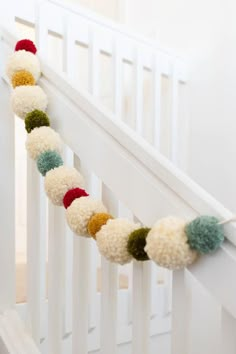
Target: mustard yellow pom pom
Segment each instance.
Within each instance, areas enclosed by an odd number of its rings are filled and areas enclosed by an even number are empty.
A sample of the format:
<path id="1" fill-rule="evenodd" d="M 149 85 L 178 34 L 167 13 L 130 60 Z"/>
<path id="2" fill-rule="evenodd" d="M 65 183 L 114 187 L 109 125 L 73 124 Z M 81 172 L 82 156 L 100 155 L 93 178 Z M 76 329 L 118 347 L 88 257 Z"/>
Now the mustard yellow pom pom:
<path id="1" fill-rule="evenodd" d="M 14 88 L 18 86 L 35 85 L 35 80 L 33 76 L 30 72 L 23 70 L 22 70 L 14 73 L 12 77 L 12 84 L 13 88 Z"/>
<path id="2" fill-rule="evenodd" d="M 88 232 L 95 240 L 96 238 L 96 233 L 100 231 L 101 227 L 106 224 L 109 219 L 113 219 L 113 218 L 110 214 L 104 213 L 96 213 L 98 214 L 94 214 L 90 219 L 87 226 Z"/>

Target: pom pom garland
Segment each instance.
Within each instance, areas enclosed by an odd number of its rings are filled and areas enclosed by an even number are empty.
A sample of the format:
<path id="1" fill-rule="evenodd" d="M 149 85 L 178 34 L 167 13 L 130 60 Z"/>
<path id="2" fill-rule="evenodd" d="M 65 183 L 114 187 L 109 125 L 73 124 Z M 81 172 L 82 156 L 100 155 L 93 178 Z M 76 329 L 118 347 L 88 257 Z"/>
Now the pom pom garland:
<path id="1" fill-rule="evenodd" d="M 139 228 L 141 226 L 138 224 L 136 224 L 125 219 L 110 219 L 101 229 L 96 235 L 97 244 L 100 252 L 106 259 L 112 262 L 117 263 L 122 265 L 128 263 L 132 260 L 132 255 L 128 252 L 127 247 L 128 240 L 130 233 Z"/>
<path id="2" fill-rule="evenodd" d="M 109 219 L 113 219 L 113 218 L 110 214 L 104 213 L 97 213 L 91 217 L 88 223 L 88 232 L 95 240 L 97 232 L 99 232 L 102 226 L 106 224 Z"/>
<path id="3" fill-rule="evenodd" d="M 37 127 L 38 128 L 42 126 L 50 126 L 50 121 L 46 113 L 42 111 L 38 110 L 34 110 L 26 115 L 25 118 L 25 128 L 28 133 L 30 133 L 33 129 Z"/>
<path id="4" fill-rule="evenodd" d="M 33 76 L 30 72 L 23 70 L 19 71 L 17 71 L 17 72 L 13 74 L 12 79 L 12 84 L 13 88 L 17 87 L 18 86 L 25 86 L 29 85 L 30 86 L 35 85 L 35 80 Z"/>
<path id="5" fill-rule="evenodd" d="M 16 72 L 21 71 L 23 70 L 28 72 L 31 73 L 35 80 L 37 82 L 41 74 L 39 61 L 37 57 L 38 56 L 36 56 L 30 52 L 24 50 L 20 50 L 11 55 L 7 63 L 6 72 L 9 79 L 11 81 L 13 76 Z"/>
<path id="6" fill-rule="evenodd" d="M 99 213 L 106 213 L 107 211 L 104 205 L 99 201 L 95 200 L 90 197 L 82 197 L 78 199 L 75 199 L 71 205 L 67 208 L 66 213 L 66 218 L 69 226 L 73 232 L 80 236 L 84 236 L 89 237 L 88 230 L 88 223 L 90 219 L 94 214 Z"/>
<path id="7" fill-rule="evenodd" d="M 49 127 L 43 127 L 36 128 L 31 131 L 28 135 L 26 142 L 26 148 L 31 158 L 35 160 L 39 157 L 39 155 L 47 151 L 55 151 L 60 152 L 62 147 L 62 143 L 59 134 Z"/>
<path id="8" fill-rule="evenodd" d="M 82 197 L 85 197 L 90 195 L 83 189 L 78 188 L 74 188 L 74 189 L 69 190 L 65 195 L 63 199 L 63 203 L 65 208 L 67 209 L 75 199 Z"/>
<path id="9" fill-rule="evenodd" d="M 63 161 L 60 155 L 55 151 L 47 151 L 39 155 L 39 156 L 37 160 L 37 166 L 40 173 L 44 176 L 45 176 L 47 172 L 62 165 L 63 165 Z"/>
<path id="10" fill-rule="evenodd" d="M 185 229 L 188 238 L 188 242 L 191 248 L 196 250 L 202 254 L 206 254 L 214 251 L 219 248 L 223 241 L 224 241 L 224 237 L 223 228 L 218 219 L 212 216 L 200 216 L 188 224 Z"/>
<path id="11" fill-rule="evenodd" d="M 139 261 L 152 260 L 161 266 L 172 270 L 187 267 L 195 261 L 199 254 L 206 254 L 216 250 L 224 240 L 223 227 L 216 218 L 209 216 L 202 216 L 187 224 L 183 220 L 173 217 L 169 217 L 159 220 L 151 229 L 143 227 L 125 219 L 113 219 L 102 203 L 91 198 L 83 188 L 84 184 L 83 178 L 76 169 L 63 166 L 63 162 L 60 154 L 62 143 L 60 137 L 50 126 L 49 118 L 45 112 L 48 104 L 46 95 L 39 86 L 34 86 L 40 76 L 40 65 L 36 55 L 37 49 L 32 41 L 25 39 L 17 42 L 14 53 L 8 60 L 6 71 L 14 89 L 11 100 L 13 112 L 21 118 L 25 119 L 25 128 L 29 134 L 26 143 L 27 150 L 31 158 L 36 160 L 39 172 L 45 177 L 45 191 L 52 204 L 66 207 L 66 217 L 68 224 L 72 231 L 81 236 L 92 237 L 97 240 L 97 244 L 101 254 L 113 263 L 124 264 L 130 262 L 133 258 Z M 223 223 L 233 221 L 232 217 Z"/>
<path id="12" fill-rule="evenodd" d="M 127 247 L 128 252 L 137 260 L 140 261 L 145 261 L 149 259 L 148 255 L 144 249 L 146 245 L 146 237 L 150 230 L 150 228 L 140 228 L 140 229 L 133 231 L 129 236 Z"/>
<path id="13" fill-rule="evenodd" d="M 196 260 L 197 256 L 197 252 L 191 249 L 190 248 L 185 230 L 186 223 L 182 220 L 177 218 L 171 217 L 167 217 L 160 220 L 156 223 L 148 234 L 146 241 L 146 245 L 145 250 L 151 260 L 152 260 L 160 266 L 173 270 L 180 269 L 186 267 L 191 264 Z"/>
<path id="14" fill-rule="evenodd" d="M 38 86 L 19 86 L 15 88 L 13 92 L 11 101 L 12 107 L 13 112 L 19 117 L 24 119 L 27 114 L 35 110 L 38 110 L 45 111 L 47 107 L 48 101 L 47 102 L 47 97 L 42 89 Z"/>
<path id="15" fill-rule="evenodd" d="M 30 52 L 34 54 L 36 54 L 37 50 L 36 46 L 35 45 L 32 40 L 27 39 L 23 39 L 17 42 L 15 47 L 15 51 L 24 50 Z"/>
<path id="16" fill-rule="evenodd" d="M 59 206 L 63 205 L 63 199 L 68 190 L 72 189 L 76 187 L 84 187 L 84 182 L 83 178 L 79 172 L 75 168 L 63 166 L 61 166 L 47 172 L 45 179 L 45 190 L 48 197 L 54 205 L 58 205 Z"/>

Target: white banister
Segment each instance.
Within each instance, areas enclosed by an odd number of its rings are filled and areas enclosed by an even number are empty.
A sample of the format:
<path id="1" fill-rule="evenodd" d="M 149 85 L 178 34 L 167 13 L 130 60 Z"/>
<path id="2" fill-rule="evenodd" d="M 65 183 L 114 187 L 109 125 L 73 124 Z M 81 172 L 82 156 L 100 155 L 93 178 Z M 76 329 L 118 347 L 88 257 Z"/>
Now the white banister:
<path id="1" fill-rule="evenodd" d="M 45 312 L 46 290 L 46 208 L 46 199 L 43 187 L 43 182 L 33 160 L 28 157 L 27 164 L 27 300 L 28 304 L 27 308 L 28 312 L 28 327 L 34 340 L 37 344 L 39 346 L 42 333 Z"/>
<path id="2" fill-rule="evenodd" d="M 117 265 L 109 262 L 104 258 L 102 256 L 102 280 L 101 303 L 101 353 L 106 354 L 117 354 L 117 301 L 118 279 L 118 272 Z M 115 216 L 118 215 L 118 202 L 112 193 L 107 186 L 103 185 L 102 190 L 102 198 L 104 203 L 108 208 L 110 213 Z"/>
<path id="3" fill-rule="evenodd" d="M 133 335 L 132 333 L 133 338 L 132 353 L 135 354 L 150 354 L 150 318 L 151 296 L 151 264 L 148 262 L 140 262 L 134 261 L 133 266 Z"/>

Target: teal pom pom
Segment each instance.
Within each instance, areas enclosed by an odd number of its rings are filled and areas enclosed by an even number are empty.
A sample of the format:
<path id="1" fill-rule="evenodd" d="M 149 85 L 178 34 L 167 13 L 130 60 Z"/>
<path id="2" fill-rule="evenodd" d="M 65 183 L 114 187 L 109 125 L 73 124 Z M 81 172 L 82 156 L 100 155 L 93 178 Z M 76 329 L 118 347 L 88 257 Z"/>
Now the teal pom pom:
<path id="1" fill-rule="evenodd" d="M 37 166 L 40 173 L 44 176 L 45 176 L 47 172 L 62 165 L 63 165 L 63 161 L 60 155 L 55 151 L 46 151 L 39 156 L 37 160 Z"/>
<path id="2" fill-rule="evenodd" d="M 202 254 L 206 254 L 214 251 L 219 248 L 224 240 L 223 226 L 219 224 L 219 220 L 217 218 L 210 216 L 200 216 L 188 224 L 185 229 L 190 247 L 196 250 Z"/>

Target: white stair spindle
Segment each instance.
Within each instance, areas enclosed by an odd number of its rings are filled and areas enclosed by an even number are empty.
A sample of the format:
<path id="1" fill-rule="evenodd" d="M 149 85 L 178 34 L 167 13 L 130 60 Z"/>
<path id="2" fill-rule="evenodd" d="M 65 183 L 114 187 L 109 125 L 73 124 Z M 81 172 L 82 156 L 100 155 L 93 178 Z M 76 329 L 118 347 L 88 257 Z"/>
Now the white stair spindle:
<path id="1" fill-rule="evenodd" d="M 74 251 L 73 256 L 73 300 L 72 323 L 72 354 L 84 354 L 88 353 L 88 338 L 89 316 L 89 292 L 90 270 L 90 247 L 91 239 L 76 235 L 74 235 L 73 242 Z M 80 170 L 84 177 L 86 184 L 88 185 L 87 171 L 83 167 L 81 168 L 79 160 L 75 155 L 74 162 L 75 160 L 75 167 Z"/>
<path id="2" fill-rule="evenodd" d="M 48 51 L 48 24 L 47 5 L 46 1 L 42 0 L 38 0 L 36 3 L 35 10 L 35 31 L 36 45 L 39 53 L 41 57 L 45 60 L 47 59 Z"/>
<path id="3" fill-rule="evenodd" d="M 28 157 L 27 164 L 27 300 L 28 304 L 27 308 L 28 312 L 28 326 L 32 336 L 37 345 L 39 346 L 43 329 L 43 324 L 45 313 L 46 289 L 46 235 L 47 231 L 46 226 L 46 200 L 43 188 L 43 181 L 41 178 L 34 161 Z"/>
<path id="4" fill-rule="evenodd" d="M 178 166 L 179 162 L 179 134 L 180 128 L 178 122 L 178 81 L 177 70 L 177 66 L 174 62 L 172 69 L 171 84 L 171 159 L 173 163 L 177 166 Z"/>
<path id="5" fill-rule="evenodd" d="M 97 45 L 96 36 L 94 31 L 90 30 L 89 33 L 89 91 L 93 96 L 97 97 L 99 92 L 99 49 Z"/>
<path id="6" fill-rule="evenodd" d="M 0 273 L 0 281 L 1 285 L 0 298 L 0 311 L 7 307 L 11 307 L 15 305 L 15 156 L 14 135 L 15 129 L 14 116 L 12 113 L 9 103 L 9 96 L 10 92 L 5 82 L 1 79 L 0 84 L 0 92 L 1 90 L 0 100 L 1 112 L 3 119 L 0 120 L 0 146 L 1 168 L 1 198 L 4 203 L 4 207 L 0 216 L 0 222 L 1 228 L 0 237 L 1 245 L 5 246 L 0 248 L 0 258 L 1 262 Z M 1 75 L 3 73 L 1 65 Z"/>
<path id="7" fill-rule="evenodd" d="M 150 335 L 149 331 L 150 321 L 151 294 L 151 266 L 150 262 L 140 262 L 134 261 L 133 266 L 133 317 L 132 350 L 132 354 L 149 354 L 150 350 L 149 346 L 150 344 Z"/>
<path id="8" fill-rule="evenodd" d="M 63 208 L 53 206 L 49 201 L 49 224 L 48 247 L 48 347 L 49 353 L 62 354 L 62 344 L 63 322 L 64 290 L 64 278 L 65 244 L 65 215 Z"/>
<path id="9" fill-rule="evenodd" d="M 236 320 L 228 311 L 223 308 L 222 307 L 221 318 L 221 353 L 234 354 L 235 354 L 236 350 L 236 335 L 235 337 L 236 329 Z"/>
<path id="10" fill-rule="evenodd" d="M 101 300 L 101 353 L 106 354 L 117 354 L 117 301 L 118 279 L 118 269 L 117 265 L 109 262 L 102 256 L 102 277 Z M 109 189 L 104 185 L 103 186 L 102 191 L 103 201 L 105 205 L 108 209 L 111 214 L 115 216 L 118 214 L 118 203 Z"/>
<path id="11" fill-rule="evenodd" d="M 154 145 L 158 151 L 160 149 L 161 127 L 161 75 L 160 64 L 161 66 L 160 60 L 158 56 L 154 56 L 153 75 L 154 95 L 153 94 L 154 100 Z"/>
<path id="12" fill-rule="evenodd" d="M 188 354 L 188 350 L 187 346 L 188 342 L 187 321 L 188 314 L 187 313 L 188 309 L 187 302 L 187 293 L 185 277 L 185 270 L 177 270 L 173 272 L 172 297 L 172 322 L 171 345 L 171 354 Z"/>
<path id="13" fill-rule="evenodd" d="M 135 93 L 134 106 L 135 124 L 135 128 L 138 134 L 141 135 L 143 134 L 143 68 L 141 52 L 140 53 L 137 49 L 134 65 L 134 87 Z"/>
<path id="14" fill-rule="evenodd" d="M 120 54 L 120 50 L 118 46 L 117 40 L 114 40 L 113 47 L 112 55 L 113 63 L 113 80 L 114 100 L 114 110 L 115 116 L 118 120 L 122 118 L 122 80 L 123 76 L 122 65 L 122 59 Z"/>

